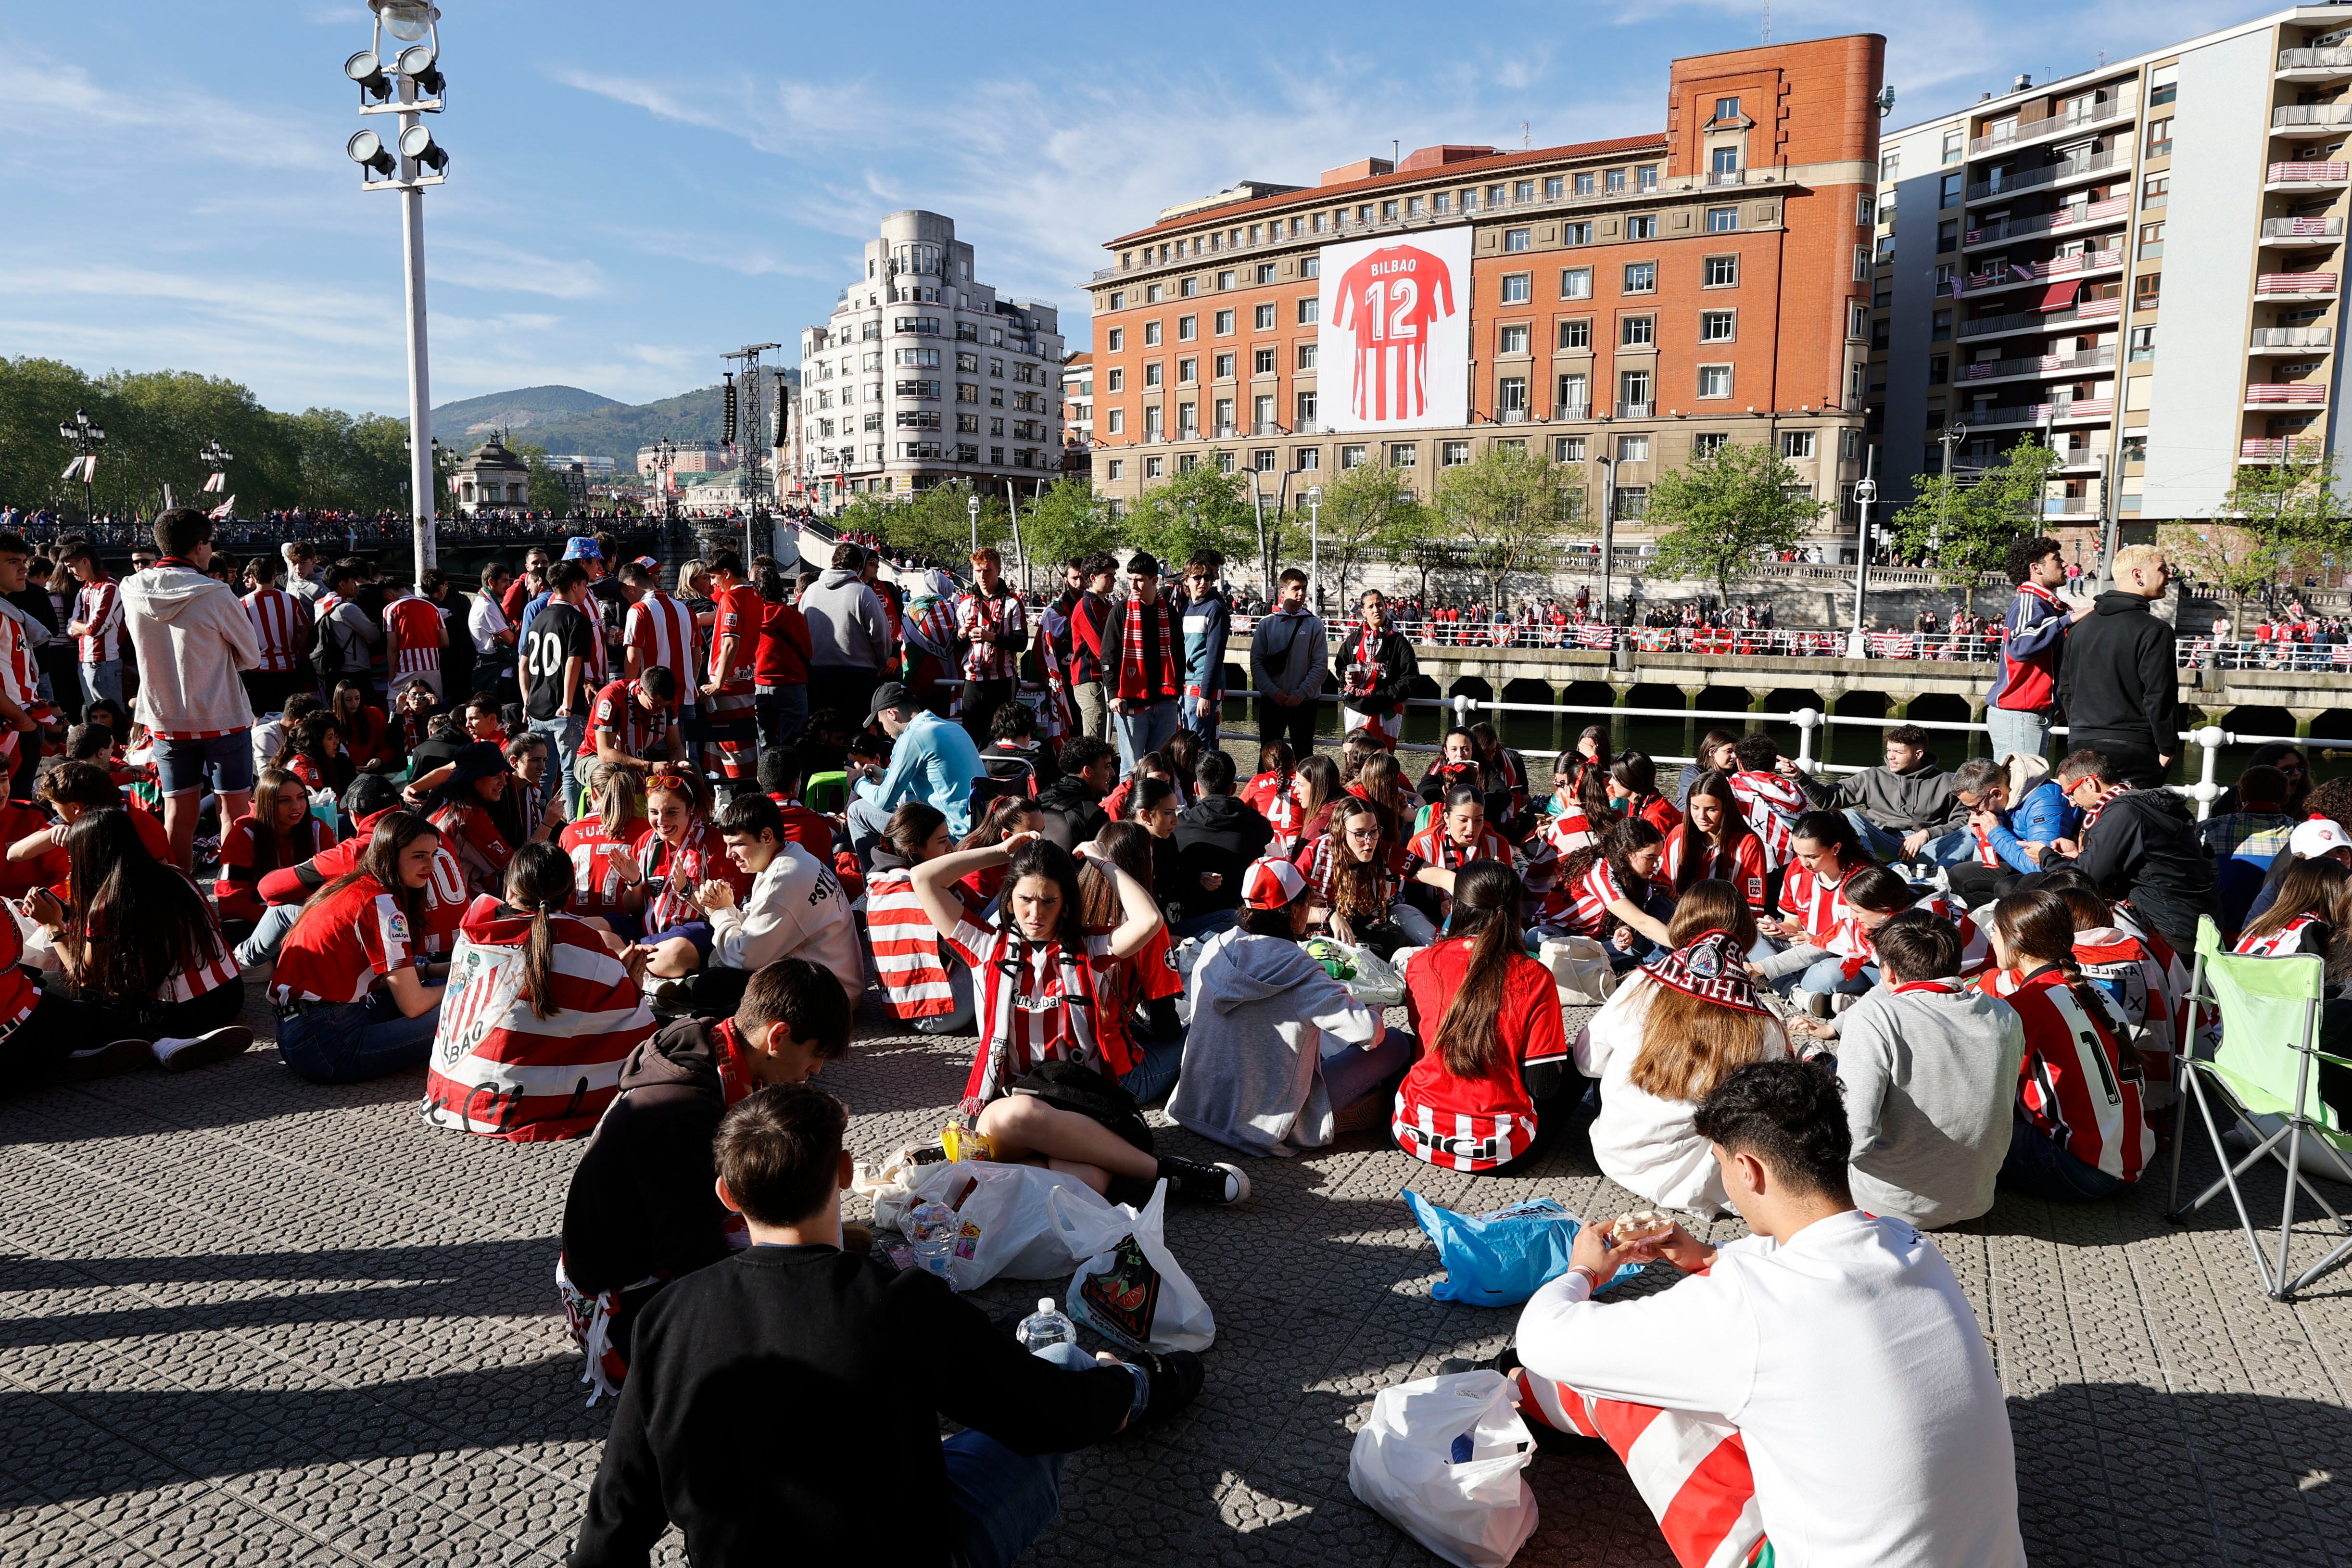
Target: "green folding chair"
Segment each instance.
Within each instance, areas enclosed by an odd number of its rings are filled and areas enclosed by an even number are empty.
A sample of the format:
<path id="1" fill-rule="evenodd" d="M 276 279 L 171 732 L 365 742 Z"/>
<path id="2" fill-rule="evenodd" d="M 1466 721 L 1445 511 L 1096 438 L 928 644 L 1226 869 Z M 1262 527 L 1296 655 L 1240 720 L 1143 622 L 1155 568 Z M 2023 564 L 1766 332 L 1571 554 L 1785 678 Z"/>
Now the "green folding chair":
<path id="1" fill-rule="evenodd" d="M 847 797 L 846 775 L 844 771 L 835 770 L 812 774 L 803 783 L 803 801 L 812 811 L 832 815 L 843 810 Z"/>
<path id="2" fill-rule="evenodd" d="M 2300 1275 L 2290 1278 L 2288 1262 L 2299 1191 L 2315 1202 L 2338 1231 L 2352 1238 L 2352 1226 L 2305 1177 L 2307 1168 L 2336 1168 L 2352 1152 L 2352 1134 L 2342 1115 L 2317 1096 L 2320 1062 L 2352 1068 L 2352 1060 L 2322 1051 L 2317 1044 L 2326 983 L 2324 961 L 2316 956 L 2269 957 L 2231 955 L 2223 950 L 2214 921 L 2201 916 L 2178 1071 L 2183 1089 L 2176 1120 L 2167 1217 L 2177 1222 L 2228 1190 L 2269 1297 L 2283 1301 L 2352 1258 L 2352 1239 L 2344 1240 Z M 2268 1231 L 2256 1226 L 2239 1180 L 2247 1171 L 2265 1159 L 2277 1159 L 2288 1175 L 2273 1258 L 2264 1255 Z M 2194 1100 L 2223 1171 L 2220 1178 L 2185 1207 L 2177 1203 L 2189 1105 Z M 2221 1125 L 2242 1115 L 2261 1138 L 2252 1152 L 2231 1163 L 2231 1150 L 2221 1142 Z M 2197 1056 L 2200 1010 L 2209 1021 L 2217 1008 L 2223 1027 L 2219 1046 L 2210 1060 Z"/>

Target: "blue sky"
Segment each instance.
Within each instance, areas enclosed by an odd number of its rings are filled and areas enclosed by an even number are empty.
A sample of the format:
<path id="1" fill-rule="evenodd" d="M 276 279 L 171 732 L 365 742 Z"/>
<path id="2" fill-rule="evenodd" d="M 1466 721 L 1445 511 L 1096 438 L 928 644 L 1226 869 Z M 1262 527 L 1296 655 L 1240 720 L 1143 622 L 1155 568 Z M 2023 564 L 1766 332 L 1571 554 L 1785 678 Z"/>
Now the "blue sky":
<path id="1" fill-rule="evenodd" d="M 1545 145 L 1660 127 L 1668 58 L 1757 42 L 1761 0 L 1619 0 L 1612 5 L 1195 3 L 1174 11 L 1097 5 L 919 6 L 448 0 L 441 29 L 450 107 L 434 127 L 453 155 L 449 183 L 425 198 L 436 402 L 538 383 L 566 383 L 635 403 L 715 381 L 719 352 L 747 341 L 783 341 L 826 314 L 880 215 L 914 205 L 948 213 L 977 249 L 979 272 L 1008 294 L 1059 303 L 1073 346 L 1085 345 L 1083 279 L 1103 260 L 1100 241 L 1241 177 L 1309 184 L 1322 167 L 1442 141 Z M 102 1 L 0 8 L 0 354 L 52 355 L 90 370 L 191 369 L 244 380 L 271 406 L 404 407 L 397 197 L 362 194 L 341 144 L 362 123 L 340 63 L 370 38 L 359 0 L 236 0 L 227 5 Z M 1964 0 L 1898 8 L 1851 0 L 1776 0 L 1776 38 L 1885 30 L 1899 124 L 1960 104 L 2024 71 L 2063 74 L 2277 8 L 2161 0 Z"/>

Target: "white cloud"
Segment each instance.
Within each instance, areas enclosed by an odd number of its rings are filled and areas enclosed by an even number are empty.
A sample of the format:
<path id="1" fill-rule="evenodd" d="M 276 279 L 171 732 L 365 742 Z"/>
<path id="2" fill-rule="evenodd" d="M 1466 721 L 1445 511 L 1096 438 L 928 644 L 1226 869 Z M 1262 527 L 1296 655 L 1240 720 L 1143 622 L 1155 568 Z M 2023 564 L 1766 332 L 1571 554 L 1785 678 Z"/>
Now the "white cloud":
<path id="1" fill-rule="evenodd" d="M 511 289 L 562 300 L 587 300 L 608 292 L 603 270 L 592 261 L 551 258 L 503 242 L 461 233 L 427 234 L 425 249 L 427 274 L 432 280 L 487 289 Z"/>
<path id="2" fill-rule="evenodd" d="M 340 162 L 340 138 L 303 120 L 254 110 L 246 102 L 172 86 L 122 91 L 100 85 L 85 68 L 37 51 L 0 50 L 0 129 L 20 153 L 19 175 L 39 166 L 21 163 L 22 148 L 44 147 L 43 162 L 53 173 L 87 165 L 119 174 L 122 160 L 169 160 L 177 167 L 218 163 L 264 169 L 329 169 Z"/>

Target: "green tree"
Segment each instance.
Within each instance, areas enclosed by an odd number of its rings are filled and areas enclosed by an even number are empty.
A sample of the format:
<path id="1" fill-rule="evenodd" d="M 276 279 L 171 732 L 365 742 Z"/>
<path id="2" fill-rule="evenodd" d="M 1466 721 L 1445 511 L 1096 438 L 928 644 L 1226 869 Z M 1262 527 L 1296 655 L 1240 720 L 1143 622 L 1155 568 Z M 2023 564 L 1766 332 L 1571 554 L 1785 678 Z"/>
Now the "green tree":
<path id="1" fill-rule="evenodd" d="M 1460 569 L 1465 563 L 1465 553 L 1460 542 L 1454 537 L 1443 515 L 1432 507 L 1417 504 L 1398 513 L 1378 542 L 1379 552 L 1388 560 L 1414 571 L 1418 577 L 1418 596 L 1425 603 L 1430 594 L 1430 579 L 1433 573 Z"/>
<path id="2" fill-rule="evenodd" d="M 1507 579 L 1522 574 L 1549 573 L 1558 562 L 1563 530 L 1574 520 L 1583 491 L 1577 472 L 1541 456 L 1530 456 L 1523 447 L 1507 447 L 1492 444 L 1472 462 L 1442 470 L 1436 484 L 1433 509 L 1486 585 L 1488 605 L 1501 605 Z"/>
<path id="3" fill-rule="evenodd" d="M 1350 603 L 1350 584 L 1361 568 L 1373 559 L 1399 559 L 1421 525 L 1425 509 L 1393 468 L 1366 463 L 1339 472 L 1322 490 L 1319 515 L 1319 549 L 1342 604 Z"/>
<path id="4" fill-rule="evenodd" d="M 2333 467 L 2323 458 L 2296 457 L 2274 466 L 2242 468 L 2216 518 L 2168 526 L 2159 531 L 2160 542 L 2197 580 L 2210 583 L 2231 597 L 2233 617 L 2242 621 L 2245 599 L 2275 581 L 2280 571 L 2298 552 L 2340 552 L 2346 542 L 2347 526 L 2343 500 L 2336 493 Z"/>
<path id="5" fill-rule="evenodd" d="M 836 520 L 844 531 L 873 533 L 893 548 L 921 561 L 947 566 L 960 575 L 967 572 L 973 527 L 968 505 L 975 494 L 972 486 L 960 483 L 936 486 L 907 495 L 859 494 Z M 1005 504 L 1001 496 L 980 495 L 979 542 L 1004 548 L 1009 544 L 1010 528 Z"/>
<path id="6" fill-rule="evenodd" d="M 1724 603 L 1729 603 L 1731 579 L 1765 554 L 1794 547 L 1807 537 L 1823 505 L 1807 493 L 1793 468 L 1766 443 L 1726 443 L 1715 451 L 1658 476 L 1650 486 L 1644 517 L 1660 531 L 1654 576 L 1697 576 L 1715 583 Z"/>
<path id="7" fill-rule="evenodd" d="M 1967 606 L 1971 609 L 1978 578 L 2002 567 L 2010 543 L 2042 530 L 2049 477 L 2063 463 L 2057 452 L 2029 438 L 2017 442 L 1972 482 L 1934 475 L 1919 479 L 1913 501 L 1895 512 L 1892 521 L 1898 552 L 1907 559 L 1931 563 L 1936 570 L 1957 577 L 1963 583 Z"/>
<path id="8" fill-rule="evenodd" d="M 1248 560 L 1255 550 L 1256 517 L 1244 479 L 1239 474 L 1218 471 L 1213 452 L 1192 468 L 1142 492 L 1119 530 L 1124 540 L 1156 555 L 1171 576 L 1197 552 L 1213 549 L 1227 561 Z"/>
<path id="9" fill-rule="evenodd" d="M 1104 498 L 1097 496 L 1088 478 L 1074 476 L 1057 480 L 1040 496 L 1022 508 L 1019 520 L 1023 543 L 1043 582 L 1055 581 L 1062 562 L 1096 552 L 1114 551 L 1119 541 L 1119 530 Z"/>

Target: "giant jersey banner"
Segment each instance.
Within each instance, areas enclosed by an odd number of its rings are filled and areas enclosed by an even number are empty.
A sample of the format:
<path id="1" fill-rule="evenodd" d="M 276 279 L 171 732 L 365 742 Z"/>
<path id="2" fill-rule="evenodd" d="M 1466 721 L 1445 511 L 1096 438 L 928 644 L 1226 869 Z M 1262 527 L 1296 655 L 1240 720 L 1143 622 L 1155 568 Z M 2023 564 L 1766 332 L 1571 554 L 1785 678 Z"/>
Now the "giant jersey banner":
<path id="1" fill-rule="evenodd" d="M 1334 432 L 1376 432 L 1459 426 L 1467 424 L 1472 230 L 1466 224 L 1400 237 L 1335 244 L 1321 248 L 1318 347 L 1318 417 L 1323 428 Z"/>

